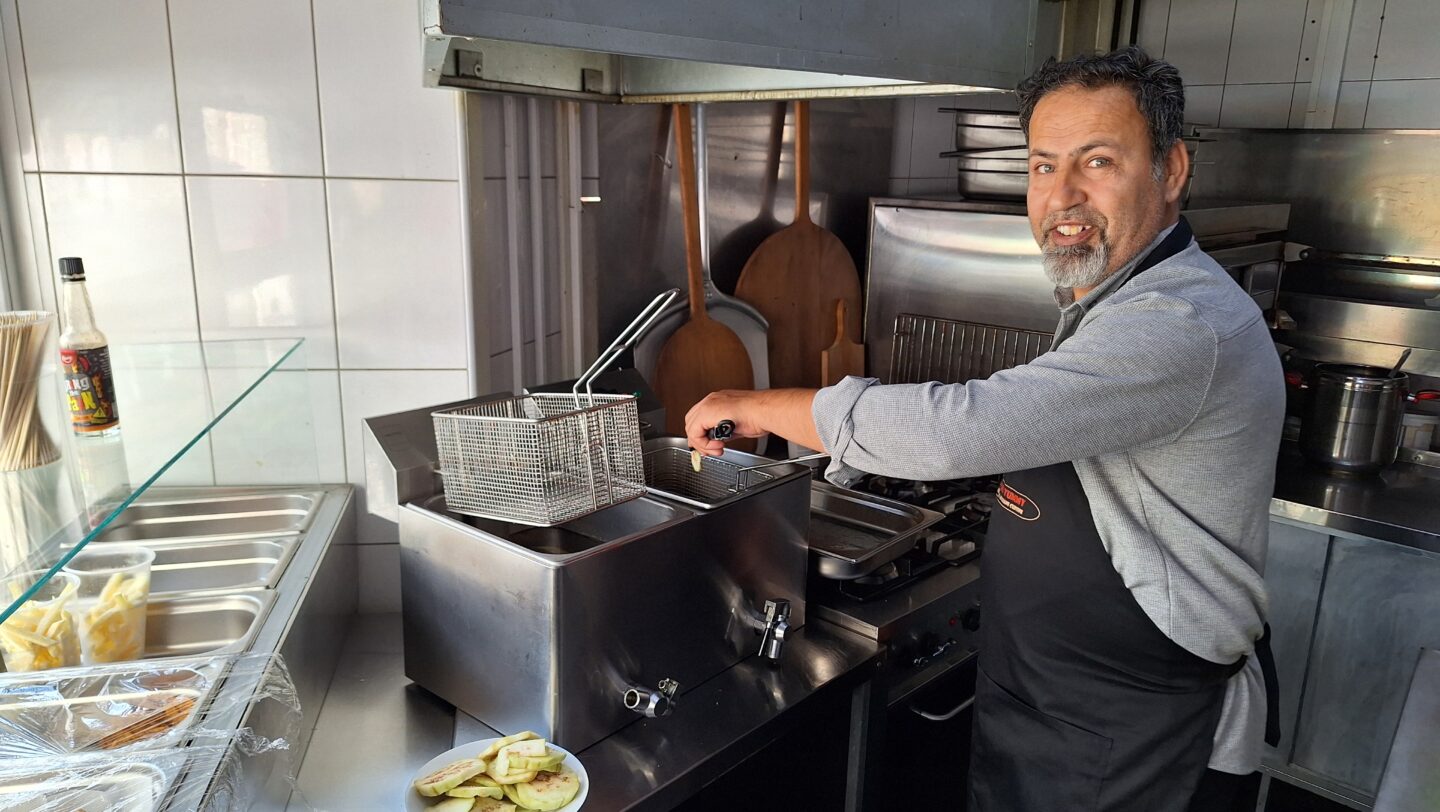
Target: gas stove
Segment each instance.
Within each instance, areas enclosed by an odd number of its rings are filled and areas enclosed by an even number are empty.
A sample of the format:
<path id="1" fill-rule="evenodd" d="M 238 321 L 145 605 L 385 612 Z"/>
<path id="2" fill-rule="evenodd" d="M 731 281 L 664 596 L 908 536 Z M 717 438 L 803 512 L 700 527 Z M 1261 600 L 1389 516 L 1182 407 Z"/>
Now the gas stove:
<path id="1" fill-rule="evenodd" d="M 984 535 L 995 501 L 999 478 L 992 477 L 936 482 L 923 482 L 872 476 L 861 481 L 855 489 L 940 512 L 945 517 L 920 535 L 914 548 L 875 572 L 854 580 L 837 582 L 836 591 L 846 598 L 861 603 L 880 599 L 892 594 L 944 567 L 958 566 L 978 557 L 984 542 Z"/>
<path id="2" fill-rule="evenodd" d="M 875 573 L 847 582 L 811 576 L 807 589 L 807 606 L 812 616 L 886 644 L 890 651 L 883 681 L 891 705 L 973 658 L 978 648 L 980 559 L 1000 477 L 991 477 L 935 482 L 919 482 L 871 476 L 856 484 L 855 489 L 935 510 L 945 517 L 920 535 L 914 548 Z"/>

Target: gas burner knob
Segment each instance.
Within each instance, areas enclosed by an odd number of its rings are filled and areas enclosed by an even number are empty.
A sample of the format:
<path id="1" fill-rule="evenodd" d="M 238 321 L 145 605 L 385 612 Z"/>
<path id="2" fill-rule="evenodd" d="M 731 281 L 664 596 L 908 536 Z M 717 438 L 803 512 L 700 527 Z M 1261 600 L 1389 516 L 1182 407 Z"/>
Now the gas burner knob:
<path id="1" fill-rule="evenodd" d="M 962 627 L 967 630 L 973 632 L 978 631 L 980 627 L 980 607 L 977 605 L 966 610 L 961 614 L 960 621 Z"/>

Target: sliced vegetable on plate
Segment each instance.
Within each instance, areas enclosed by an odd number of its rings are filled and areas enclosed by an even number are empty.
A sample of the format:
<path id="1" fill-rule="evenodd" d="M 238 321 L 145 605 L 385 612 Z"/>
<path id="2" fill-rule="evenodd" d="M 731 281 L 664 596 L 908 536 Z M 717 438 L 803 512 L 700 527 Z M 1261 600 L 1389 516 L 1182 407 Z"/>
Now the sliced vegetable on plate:
<path id="1" fill-rule="evenodd" d="M 487 769 L 485 761 L 476 757 L 455 762 L 430 775 L 415 782 L 415 788 L 422 796 L 433 797 L 443 795 Z"/>
<path id="2" fill-rule="evenodd" d="M 563 763 L 570 754 L 551 746 L 534 732 L 525 732 L 495 740 L 474 756 L 453 762 L 414 783 L 417 792 L 424 797 L 444 796 L 426 812 L 554 812 L 568 806 L 583 790 L 581 777 Z"/>

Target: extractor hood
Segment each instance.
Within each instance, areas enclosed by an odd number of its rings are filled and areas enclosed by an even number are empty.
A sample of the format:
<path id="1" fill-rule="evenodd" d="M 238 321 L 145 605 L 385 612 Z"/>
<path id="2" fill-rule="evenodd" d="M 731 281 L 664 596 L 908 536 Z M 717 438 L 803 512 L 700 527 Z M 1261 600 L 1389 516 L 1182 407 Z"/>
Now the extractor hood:
<path id="1" fill-rule="evenodd" d="M 425 42 L 425 83 L 430 86 L 559 96 L 583 100 L 637 103 L 950 94 L 1012 88 L 1056 49 L 1062 8 L 1056 0 L 831 0 L 824 2 L 788 0 L 421 0 Z"/>

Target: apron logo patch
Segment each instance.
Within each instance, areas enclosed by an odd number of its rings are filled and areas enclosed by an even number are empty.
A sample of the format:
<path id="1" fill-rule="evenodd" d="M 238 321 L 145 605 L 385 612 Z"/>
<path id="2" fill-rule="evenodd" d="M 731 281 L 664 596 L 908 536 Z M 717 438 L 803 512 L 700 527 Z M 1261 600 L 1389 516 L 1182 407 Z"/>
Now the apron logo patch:
<path id="1" fill-rule="evenodd" d="M 1034 521 L 1040 518 L 1040 510 L 1033 500 L 1011 487 L 1006 483 L 1002 482 L 997 491 L 997 500 L 998 504 L 1019 518 L 1026 521 Z"/>

